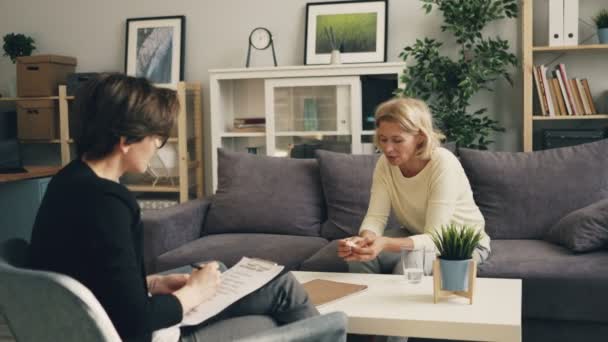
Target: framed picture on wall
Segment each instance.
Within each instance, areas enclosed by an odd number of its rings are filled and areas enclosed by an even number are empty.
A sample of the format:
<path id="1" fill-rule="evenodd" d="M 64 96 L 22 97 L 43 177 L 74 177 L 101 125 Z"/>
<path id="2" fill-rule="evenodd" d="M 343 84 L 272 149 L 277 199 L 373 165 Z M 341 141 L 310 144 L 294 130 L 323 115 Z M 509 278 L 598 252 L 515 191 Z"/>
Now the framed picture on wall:
<path id="1" fill-rule="evenodd" d="M 357 1 L 308 3 L 306 9 L 305 50 L 304 64 L 329 64 L 331 55 L 332 47 L 338 46 L 340 51 L 340 58 L 342 63 L 386 62 L 387 30 L 387 20 L 388 0 L 375 0 L 373 1 Z"/>
<path id="2" fill-rule="evenodd" d="M 129 76 L 145 77 L 158 86 L 174 86 L 178 81 L 183 80 L 185 22 L 185 16 L 168 16 L 165 17 L 131 18 L 126 21 L 126 39 L 125 72 Z"/>

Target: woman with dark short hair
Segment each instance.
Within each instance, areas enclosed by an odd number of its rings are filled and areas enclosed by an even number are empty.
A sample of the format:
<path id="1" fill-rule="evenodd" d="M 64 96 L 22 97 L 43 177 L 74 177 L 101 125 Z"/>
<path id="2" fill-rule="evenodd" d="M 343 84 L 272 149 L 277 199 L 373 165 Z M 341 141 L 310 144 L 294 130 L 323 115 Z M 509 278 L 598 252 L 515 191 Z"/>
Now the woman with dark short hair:
<path id="1" fill-rule="evenodd" d="M 200 270 L 194 270 L 189 274 L 178 274 L 146 276 L 143 264 L 142 222 L 137 202 L 127 188 L 119 183 L 119 178 L 126 172 L 144 172 L 152 155 L 166 143 L 180 105 L 174 91 L 154 87 L 146 79 L 114 74 L 103 76 L 88 83 L 77 93 L 76 112 L 80 120 L 80 134 L 75 138 L 77 158 L 62 169 L 51 181 L 38 212 L 32 234 L 29 263 L 32 268 L 57 272 L 71 276 L 89 288 L 102 305 L 123 340 L 150 341 L 154 331 L 179 324 L 185 313 L 214 295 L 220 282 L 219 264 L 215 262 L 208 263 Z M 290 274 L 279 277 L 255 292 L 245 297 L 202 325 L 182 330 L 181 337 L 174 335 L 174 341 L 192 341 L 206 339 L 206 333 L 217 321 L 230 317 L 251 314 L 269 315 L 280 325 L 318 315 L 303 289 Z M 226 341 L 239 337 L 239 328 L 226 331 Z"/>

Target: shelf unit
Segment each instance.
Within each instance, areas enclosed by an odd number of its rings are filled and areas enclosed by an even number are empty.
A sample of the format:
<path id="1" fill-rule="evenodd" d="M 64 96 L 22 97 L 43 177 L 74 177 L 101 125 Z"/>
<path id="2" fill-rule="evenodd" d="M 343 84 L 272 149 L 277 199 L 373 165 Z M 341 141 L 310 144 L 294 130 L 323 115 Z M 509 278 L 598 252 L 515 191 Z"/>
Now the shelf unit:
<path id="1" fill-rule="evenodd" d="M 523 148 L 525 152 L 533 151 L 534 125 L 535 122 L 542 122 L 578 120 L 608 120 L 608 114 L 586 115 L 558 116 L 549 117 L 547 116 L 535 115 L 533 107 L 534 89 L 533 71 L 535 54 L 548 53 L 592 52 L 599 53 L 608 52 L 608 44 L 595 44 L 571 46 L 534 46 L 533 39 L 533 27 L 534 15 L 533 10 L 534 0 L 522 0 L 522 25 L 523 23 L 522 36 L 523 66 Z"/>
<path id="2" fill-rule="evenodd" d="M 365 85 L 369 88 L 377 86 L 389 88 L 387 99 L 391 97 L 395 88 L 402 87 L 401 76 L 405 67 L 405 62 L 383 63 L 247 68 L 209 70 L 210 86 L 210 97 L 212 192 L 217 189 L 217 148 L 222 147 L 234 151 L 249 152 L 253 151 L 270 156 L 288 156 L 298 144 L 322 143 L 325 148 L 356 154 L 371 150 L 362 145 L 370 144 L 373 133 L 364 121 L 374 109 L 366 109 L 363 113 L 364 102 L 367 108 L 375 107 L 379 102 L 371 104 L 370 97 L 362 93 Z M 265 124 L 261 131 L 243 132 L 234 130 L 234 119 L 265 118 Z"/>
<path id="3" fill-rule="evenodd" d="M 177 117 L 177 136 L 169 138 L 168 142 L 176 145 L 179 175 L 175 185 L 130 184 L 126 185 L 131 191 L 139 193 L 173 193 L 179 195 L 179 202 L 186 202 L 190 197 L 190 189 L 194 188 L 195 198 L 202 198 L 204 189 L 203 178 L 203 167 L 202 114 L 201 87 L 200 83 L 193 83 L 179 82 L 175 87 L 180 104 L 180 111 Z M 60 144 L 61 166 L 67 165 L 72 160 L 70 145 L 74 142 L 69 133 L 69 110 L 68 101 L 73 100 L 74 96 L 67 96 L 67 89 L 65 85 L 58 85 L 58 96 L 40 97 L 22 97 L 0 98 L 0 101 L 13 102 L 35 100 L 57 100 L 59 107 L 59 139 L 20 140 L 21 143 L 34 144 Z"/>
<path id="4" fill-rule="evenodd" d="M 38 97 L 0 97 L 0 101 L 7 102 L 13 102 L 37 100 L 54 100 L 58 101 L 59 111 L 59 139 L 49 139 L 29 140 L 31 139 L 20 140 L 21 143 L 57 144 L 60 144 L 61 164 L 63 166 L 67 165 L 70 161 L 70 144 L 74 142 L 69 136 L 68 101 L 75 98 L 72 96 L 67 96 L 67 87 L 64 85 L 58 85 L 58 96 Z"/>

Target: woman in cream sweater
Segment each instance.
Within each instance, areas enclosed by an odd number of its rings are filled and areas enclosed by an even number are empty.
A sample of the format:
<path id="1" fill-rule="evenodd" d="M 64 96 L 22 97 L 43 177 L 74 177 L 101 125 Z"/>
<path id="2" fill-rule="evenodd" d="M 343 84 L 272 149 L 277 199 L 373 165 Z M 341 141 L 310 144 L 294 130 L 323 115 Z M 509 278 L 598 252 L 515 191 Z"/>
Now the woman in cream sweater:
<path id="1" fill-rule="evenodd" d="M 381 104 L 376 111 L 376 144 L 384 154 L 379 158 L 374 171 L 370 202 L 367 213 L 361 225 L 358 236 L 340 240 L 338 246 L 338 255 L 348 261 L 350 272 L 367 273 L 403 273 L 401 267 L 396 267 L 400 258 L 399 253 L 401 249 L 435 249 L 430 233 L 450 223 L 473 226 L 482 232 L 482 239 L 473 256 L 478 263 L 484 262 L 490 254 L 490 239 L 484 231 L 484 218 L 474 201 L 470 184 L 458 159 L 449 151 L 439 146 L 443 135 L 434 129 L 432 117 L 428 106 L 420 100 L 409 98 L 396 98 Z M 402 226 L 401 229 L 384 231 L 391 208 Z"/>

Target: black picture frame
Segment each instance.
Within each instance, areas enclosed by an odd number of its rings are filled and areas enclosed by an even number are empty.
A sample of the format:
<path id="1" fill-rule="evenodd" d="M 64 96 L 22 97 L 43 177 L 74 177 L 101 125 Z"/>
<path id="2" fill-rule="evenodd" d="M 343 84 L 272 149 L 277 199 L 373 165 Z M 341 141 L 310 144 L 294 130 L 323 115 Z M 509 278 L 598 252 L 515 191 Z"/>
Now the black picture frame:
<path id="1" fill-rule="evenodd" d="M 340 54 L 342 63 L 379 63 L 386 62 L 387 58 L 388 26 L 388 0 L 370 0 L 366 1 L 320 2 L 307 3 L 306 10 L 304 65 L 330 64 L 330 51 L 327 51 L 318 23 L 319 19 L 325 19 L 323 25 L 330 20 L 336 20 L 339 27 L 333 30 L 337 39 L 343 41 L 343 49 Z M 340 24 L 340 16 L 348 16 L 357 15 L 364 19 L 371 19 L 375 14 L 375 37 L 371 34 L 370 29 L 364 25 Z M 340 37 L 342 32 L 351 33 L 355 36 L 349 37 Z M 348 18 L 344 17 L 342 21 L 348 22 Z M 318 18 L 324 15 L 328 18 Z M 372 44 L 375 48 L 370 51 Z M 365 15 L 373 14 L 371 17 Z M 361 32 L 365 34 L 356 34 Z"/>
<path id="2" fill-rule="evenodd" d="M 174 87 L 180 81 L 184 80 L 185 42 L 185 16 L 179 15 L 177 16 L 169 16 L 134 18 L 127 18 L 126 23 L 125 64 L 125 74 L 138 77 L 145 77 L 158 86 Z M 145 53 L 152 50 L 154 53 Z"/>

